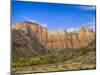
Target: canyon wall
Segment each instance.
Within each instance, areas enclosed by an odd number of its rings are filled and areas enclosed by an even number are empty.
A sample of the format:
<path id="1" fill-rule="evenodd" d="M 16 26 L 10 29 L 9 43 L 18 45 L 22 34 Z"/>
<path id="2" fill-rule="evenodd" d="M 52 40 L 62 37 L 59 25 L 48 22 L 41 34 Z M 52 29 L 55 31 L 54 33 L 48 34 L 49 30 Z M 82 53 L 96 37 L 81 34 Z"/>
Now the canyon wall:
<path id="1" fill-rule="evenodd" d="M 83 27 L 78 30 L 73 32 L 69 32 L 66 30 L 65 30 L 62 32 L 58 31 L 60 30 L 54 31 L 47 31 L 49 30 L 45 27 L 42 27 L 42 26 L 36 23 L 28 22 L 24 22 L 20 23 L 16 23 L 18 24 L 12 26 L 12 29 L 21 30 L 25 31 L 25 33 L 28 33 L 27 28 L 28 28 L 32 29 L 33 33 L 34 34 L 29 34 L 35 36 L 38 41 L 47 48 L 52 49 L 58 49 L 73 48 L 78 48 L 86 46 L 94 40 L 95 40 L 95 31 L 87 27 Z"/>

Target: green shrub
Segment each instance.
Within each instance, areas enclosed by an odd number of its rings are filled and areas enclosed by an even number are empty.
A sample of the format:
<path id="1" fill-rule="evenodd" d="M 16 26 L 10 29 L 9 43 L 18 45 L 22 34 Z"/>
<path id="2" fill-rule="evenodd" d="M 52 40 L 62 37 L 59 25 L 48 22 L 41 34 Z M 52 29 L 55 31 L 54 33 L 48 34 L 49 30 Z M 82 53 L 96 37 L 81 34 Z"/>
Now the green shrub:
<path id="1" fill-rule="evenodd" d="M 25 64 L 28 66 L 37 65 L 41 63 L 41 62 L 40 58 L 36 57 L 37 58 L 30 58 Z"/>
<path id="2" fill-rule="evenodd" d="M 45 64 L 48 64 L 58 62 L 59 60 L 58 56 L 52 55 L 45 55 L 47 56 L 42 56 L 41 58 L 44 63 L 45 61 Z"/>

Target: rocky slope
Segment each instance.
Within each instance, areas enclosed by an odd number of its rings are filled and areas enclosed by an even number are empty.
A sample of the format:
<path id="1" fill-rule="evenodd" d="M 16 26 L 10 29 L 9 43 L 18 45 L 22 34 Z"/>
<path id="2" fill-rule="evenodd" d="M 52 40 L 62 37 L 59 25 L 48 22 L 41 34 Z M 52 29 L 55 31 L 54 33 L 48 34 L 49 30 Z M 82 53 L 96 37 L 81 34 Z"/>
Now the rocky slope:
<path id="1" fill-rule="evenodd" d="M 12 54 L 14 57 L 27 56 L 33 56 L 46 54 L 48 49 L 46 49 L 46 48 L 43 44 L 42 45 L 36 37 L 36 35 L 31 28 L 26 28 L 25 30 L 21 29 L 13 29 L 12 32 Z"/>
<path id="2" fill-rule="evenodd" d="M 71 32 L 67 32 L 67 30 L 65 30 L 61 33 L 60 31 L 53 32 L 53 31 L 51 32 L 46 29 L 48 28 L 43 27 L 40 25 L 36 23 L 27 22 L 23 22 L 21 23 L 17 23 L 17 24 L 12 26 L 12 48 L 14 53 L 13 54 L 18 56 L 22 55 L 20 56 L 25 56 L 23 55 L 27 56 L 36 55 L 48 53 L 52 51 L 52 49 L 57 50 L 67 49 L 71 48 L 76 49 L 87 46 L 95 39 L 95 32 L 91 29 L 84 27 L 81 28 L 77 31 Z"/>
<path id="3" fill-rule="evenodd" d="M 61 71 L 65 71 L 80 70 L 85 70 L 96 69 L 96 58 L 95 43 L 96 45 L 95 41 L 95 40 L 92 42 L 87 46 L 82 48 L 76 49 L 72 50 L 74 49 L 69 49 L 69 52 L 68 49 L 62 51 L 66 51 L 62 53 L 64 54 L 61 53 L 63 52 L 58 52 L 62 55 L 55 55 L 57 56 L 53 55 L 52 57 L 52 55 L 48 57 L 48 55 L 45 56 L 45 55 L 35 57 L 34 59 L 34 57 L 30 58 L 29 57 L 27 61 L 27 58 L 22 59 L 20 58 L 21 59 L 20 62 L 16 61 L 21 65 L 13 64 L 12 74 L 13 72 L 13 74 L 26 73 L 35 73 L 46 72 Z M 45 64 L 44 65 L 44 61 L 46 61 Z M 50 61 L 48 62 L 47 62 L 48 59 Z M 49 59 L 53 58 L 52 59 L 52 60 Z M 31 59 L 31 64 L 30 62 Z M 37 59 L 39 60 L 36 60 Z M 43 60 L 44 59 L 46 60 Z M 54 61 L 55 60 L 57 61 Z M 51 61 L 53 62 L 50 62 Z M 27 63 L 29 64 L 26 64 Z"/>

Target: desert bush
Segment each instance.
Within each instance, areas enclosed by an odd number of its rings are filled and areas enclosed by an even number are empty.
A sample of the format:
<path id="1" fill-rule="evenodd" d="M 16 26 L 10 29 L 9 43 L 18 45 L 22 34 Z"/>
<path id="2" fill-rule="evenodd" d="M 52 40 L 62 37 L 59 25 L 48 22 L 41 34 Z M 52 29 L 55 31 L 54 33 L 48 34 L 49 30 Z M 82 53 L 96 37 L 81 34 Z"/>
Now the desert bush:
<path id="1" fill-rule="evenodd" d="M 37 58 L 29 58 L 29 60 L 24 64 L 27 66 L 37 65 L 41 63 L 41 62 L 40 58 L 39 58 L 35 57 Z"/>
<path id="2" fill-rule="evenodd" d="M 47 64 L 54 63 L 58 61 L 59 61 L 59 60 L 58 56 L 54 55 L 48 55 L 50 54 L 43 56 L 40 57 L 40 58 L 42 62 L 42 64 L 44 63 Z"/>

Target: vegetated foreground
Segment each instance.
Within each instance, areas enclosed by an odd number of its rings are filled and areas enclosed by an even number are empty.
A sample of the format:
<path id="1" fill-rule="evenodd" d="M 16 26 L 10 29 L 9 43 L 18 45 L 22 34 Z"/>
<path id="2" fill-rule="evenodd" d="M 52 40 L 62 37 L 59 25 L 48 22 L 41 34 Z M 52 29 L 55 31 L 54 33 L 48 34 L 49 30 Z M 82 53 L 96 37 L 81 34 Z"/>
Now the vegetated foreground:
<path id="1" fill-rule="evenodd" d="M 78 57 L 72 58 L 68 60 L 66 60 L 62 62 L 53 63 L 53 62 L 50 64 L 44 64 L 38 65 L 32 64 L 32 61 L 31 63 L 30 61 L 31 64 L 29 65 L 31 66 L 26 66 L 20 67 L 22 66 L 18 67 L 13 67 L 12 69 L 12 73 L 16 74 L 21 73 L 31 73 L 46 72 L 60 71 L 64 71 L 79 70 L 84 70 L 95 69 L 96 68 L 95 57 L 92 55 L 95 55 L 95 52 L 91 51 L 92 52 L 89 52 L 85 55 L 84 55 Z M 86 57 L 86 55 L 88 55 L 89 53 L 90 57 Z M 27 62 L 28 64 L 29 62 L 28 60 Z M 34 60 L 33 62 L 34 63 Z"/>
<path id="2" fill-rule="evenodd" d="M 53 33 L 53 34 L 44 29 L 44 28 L 41 30 L 42 27 L 38 28 L 40 26 L 35 23 L 26 22 L 24 23 L 18 24 L 17 26 L 13 27 L 12 32 L 12 74 L 27 73 L 33 73 L 46 72 L 63 71 L 81 70 L 94 69 L 96 68 L 96 50 L 95 41 L 96 43 L 95 36 L 95 32 L 94 32 L 87 28 L 83 28 L 79 31 L 77 32 L 69 33 L 66 31 L 63 33 Z M 36 29 L 35 27 L 36 26 Z"/>
<path id="3" fill-rule="evenodd" d="M 19 73 L 31 73 L 46 72 L 61 71 L 81 70 L 95 69 L 96 67 L 96 61 L 95 54 L 95 50 L 90 50 L 86 52 L 78 52 L 79 54 L 76 53 L 72 55 L 68 55 L 67 57 L 67 55 L 59 57 L 60 56 L 55 56 L 51 55 L 36 57 L 27 58 L 23 59 L 20 58 L 20 62 L 15 64 L 17 65 L 15 66 L 13 66 L 12 71 L 12 73 L 18 74 Z M 24 60 L 26 59 L 26 61 Z"/>

